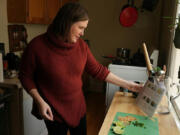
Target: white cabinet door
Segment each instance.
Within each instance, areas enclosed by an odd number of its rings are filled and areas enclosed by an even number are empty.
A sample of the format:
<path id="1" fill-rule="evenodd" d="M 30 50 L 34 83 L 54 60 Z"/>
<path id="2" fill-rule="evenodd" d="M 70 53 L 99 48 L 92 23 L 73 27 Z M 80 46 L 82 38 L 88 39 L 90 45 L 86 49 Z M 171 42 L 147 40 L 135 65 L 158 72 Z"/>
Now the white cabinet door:
<path id="1" fill-rule="evenodd" d="M 114 93 L 120 89 L 120 87 L 110 83 L 107 83 L 106 92 L 106 105 L 108 109 L 109 107 L 111 102 L 114 96 Z"/>
<path id="2" fill-rule="evenodd" d="M 32 101 L 33 101 L 31 97 L 23 90 L 23 111 L 24 127 L 24 135 L 46 135 L 48 134 L 47 131 L 45 124 L 43 120 L 39 120 L 36 118 L 31 114 L 32 106 Z"/>

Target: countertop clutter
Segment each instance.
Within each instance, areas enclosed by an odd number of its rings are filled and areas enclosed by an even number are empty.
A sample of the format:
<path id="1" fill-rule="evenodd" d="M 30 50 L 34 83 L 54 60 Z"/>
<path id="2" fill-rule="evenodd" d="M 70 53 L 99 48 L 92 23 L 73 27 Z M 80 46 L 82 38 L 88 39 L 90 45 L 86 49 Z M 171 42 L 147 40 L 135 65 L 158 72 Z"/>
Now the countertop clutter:
<path id="1" fill-rule="evenodd" d="M 11 53 L 7 53 L 3 58 L 3 70 L 4 74 L 3 72 L 4 79 L 11 79 L 16 78 L 18 77 L 18 73 L 20 65 L 20 60 L 21 60 L 19 56 L 14 53 L 10 52 Z"/>
<path id="2" fill-rule="evenodd" d="M 134 115 L 146 116 L 145 115 L 135 104 L 135 100 L 130 93 L 128 96 L 124 96 L 122 92 L 116 92 L 114 96 L 113 100 L 107 113 L 101 128 L 98 135 L 110 135 L 109 131 L 116 115 L 118 113 L 116 112 L 127 113 Z M 172 115 L 171 111 L 169 114 L 160 114 L 156 113 L 153 117 L 157 118 L 158 121 L 159 135 L 179 135 L 180 133 Z M 163 104 L 165 101 L 166 100 L 162 100 Z M 148 128 L 147 126 L 146 128 Z"/>

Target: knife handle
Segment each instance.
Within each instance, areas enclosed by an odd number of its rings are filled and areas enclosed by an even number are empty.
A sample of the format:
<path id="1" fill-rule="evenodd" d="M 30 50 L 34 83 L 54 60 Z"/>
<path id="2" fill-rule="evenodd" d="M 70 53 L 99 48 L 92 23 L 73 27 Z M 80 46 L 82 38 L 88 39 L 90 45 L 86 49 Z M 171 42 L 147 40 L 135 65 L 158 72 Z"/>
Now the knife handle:
<path id="1" fill-rule="evenodd" d="M 146 63 L 149 74 L 151 74 L 152 70 L 153 71 L 149 57 L 147 50 L 146 45 L 147 44 L 143 43 L 143 49 Z"/>

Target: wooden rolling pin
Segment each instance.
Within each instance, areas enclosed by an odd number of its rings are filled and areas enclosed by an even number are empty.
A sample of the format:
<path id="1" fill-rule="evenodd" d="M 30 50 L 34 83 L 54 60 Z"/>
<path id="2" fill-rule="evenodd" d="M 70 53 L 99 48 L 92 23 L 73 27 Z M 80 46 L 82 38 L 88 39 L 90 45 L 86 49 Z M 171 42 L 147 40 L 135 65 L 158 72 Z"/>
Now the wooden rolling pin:
<path id="1" fill-rule="evenodd" d="M 153 70 L 152 67 L 149 57 L 147 50 L 146 45 L 147 44 L 143 43 L 143 49 L 145 58 L 146 64 L 149 74 L 150 75 L 152 75 Z"/>

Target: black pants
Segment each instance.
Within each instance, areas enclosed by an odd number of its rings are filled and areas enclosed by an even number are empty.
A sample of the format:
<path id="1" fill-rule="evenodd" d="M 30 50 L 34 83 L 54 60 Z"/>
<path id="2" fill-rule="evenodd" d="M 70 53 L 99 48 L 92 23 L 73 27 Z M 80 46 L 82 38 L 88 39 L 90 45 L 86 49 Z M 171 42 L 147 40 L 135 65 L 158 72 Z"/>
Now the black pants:
<path id="1" fill-rule="evenodd" d="M 45 120 L 45 123 L 48 131 L 48 135 L 67 135 L 67 133 L 68 129 L 70 131 L 70 135 L 86 135 L 86 116 L 84 116 L 80 121 L 79 125 L 78 126 L 73 128 L 68 126 L 66 123 L 60 123 L 56 121 L 49 121 Z"/>

